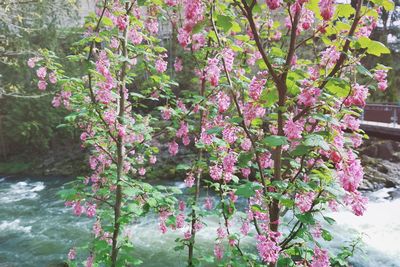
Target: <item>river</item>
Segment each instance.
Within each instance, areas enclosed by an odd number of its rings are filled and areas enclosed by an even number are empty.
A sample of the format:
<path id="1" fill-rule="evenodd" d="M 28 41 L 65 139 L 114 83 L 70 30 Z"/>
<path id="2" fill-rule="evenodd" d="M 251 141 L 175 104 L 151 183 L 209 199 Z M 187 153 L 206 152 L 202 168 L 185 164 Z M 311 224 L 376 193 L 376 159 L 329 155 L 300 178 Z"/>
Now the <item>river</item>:
<path id="1" fill-rule="evenodd" d="M 21 178 L 0 178 L 0 267 L 45 267 L 56 266 L 65 259 L 69 248 L 84 244 L 89 237 L 92 221 L 86 218 L 75 217 L 58 197 L 57 193 L 63 186 L 65 179 L 49 178 L 43 179 Z M 350 262 L 356 267 L 400 267 L 400 199 L 388 200 L 389 189 L 384 189 L 368 194 L 370 201 L 367 211 L 363 217 L 357 217 L 345 210 L 328 215 L 338 222 L 331 230 L 334 238 L 328 245 L 331 251 L 336 251 L 344 244 L 359 236 L 363 236 L 363 243 Z M 134 241 L 137 254 L 144 263 L 140 266 L 152 267 L 181 266 L 185 259 L 185 252 L 174 252 L 174 241 L 179 233 L 170 231 L 163 236 L 158 230 L 157 221 L 154 216 L 150 216 L 133 225 L 129 230 L 130 236 Z M 198 237 L 199 253 L 212 254 L 213 242 L 218 224 L 216 218 L 209 218 L 207 223 L 208 227 L 200 231 Z M 175 183 L 171 182 L 168 184 L 182 187 L 182 183 Z"/>

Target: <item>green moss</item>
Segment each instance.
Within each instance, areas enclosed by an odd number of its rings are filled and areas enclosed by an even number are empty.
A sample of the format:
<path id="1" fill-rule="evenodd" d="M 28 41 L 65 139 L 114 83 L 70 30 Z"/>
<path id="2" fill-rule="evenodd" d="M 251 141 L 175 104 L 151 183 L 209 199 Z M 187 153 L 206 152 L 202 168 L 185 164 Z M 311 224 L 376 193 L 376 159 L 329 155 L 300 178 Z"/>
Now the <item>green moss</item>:
<path id="1" fill-rule="evenodd" d="M 7 174 L 17 174 L 22 173 L 26 171 L 32 167 L 33 163 L 19 162 L 9 162 L 5 163 L 0 163 L 0 173 Z"/>

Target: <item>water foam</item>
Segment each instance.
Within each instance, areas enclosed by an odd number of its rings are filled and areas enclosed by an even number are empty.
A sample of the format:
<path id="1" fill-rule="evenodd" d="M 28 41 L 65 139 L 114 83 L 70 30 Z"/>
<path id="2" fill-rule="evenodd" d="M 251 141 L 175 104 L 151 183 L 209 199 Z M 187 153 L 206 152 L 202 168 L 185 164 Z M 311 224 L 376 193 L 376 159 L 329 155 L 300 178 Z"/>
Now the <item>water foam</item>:
<path id="1" fill-rule="evenodd" d="M 17 219 L 13 221 L 2 221 L 0 224 L 0 236 L 2 232 L 3 233 L 15 232 L 19 233 L 21 232 L 29 234 L 31 231 L 32 226 L 22 226 L 20 221 L 21 220 Z"/>
<path id="2" fill-rule="evenodd" d="M 3 190 L 0 194 L 0 202 L 5 203 L 9 203 L 18 201 L 26 199 L 33 199 L 37 198 L 38 194 L 36 193 L 42 191 L 45 187 L 44 183 L 42 182 L 37 182 L 29 183 L 25 181 L 21 182 L 19 182 L 15 184 L 13 184 L 7 189 Z"/>

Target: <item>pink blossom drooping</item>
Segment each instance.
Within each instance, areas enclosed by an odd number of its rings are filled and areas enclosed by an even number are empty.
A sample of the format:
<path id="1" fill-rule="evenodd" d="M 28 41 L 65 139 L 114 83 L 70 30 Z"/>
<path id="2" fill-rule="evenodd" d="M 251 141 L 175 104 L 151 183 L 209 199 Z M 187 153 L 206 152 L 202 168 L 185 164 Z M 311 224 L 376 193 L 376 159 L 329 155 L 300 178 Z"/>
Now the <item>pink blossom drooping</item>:
<path id="1" fill-rule="evenodd" d="M 324 249 L 322 249 L 317 246 L 316 246 L 314 250 L 314 254 L 312 258 L 312 261 L 310 267 L 326 267 L 330 266 L 328 251 Z"/>
<path id="2" fill-rule="evenodd" d="M 303 124 L 299 121 L 294 122 L 292 119 L 288 119 L 290 120 L 287 120 L 284 126 L 284 132 L 286 137 L 290 140 L 301 138 L 301 136 L 303 129 Z"/>
<path id="3" fill-rule="evenodd" d="M 280 248 L 276 242 L 270 238 L 263 235 L 258 235 L 257 238 L 257 249 L 260 256 L 264 263 L 274 263 L 278 260 L 280 249 Z"/>
<path id="4" fill-rule="evenodd" d="M 157 72 L 162 73 L 166 71 L 167 69 L 168 62 L 167 62 L 161 58 L 157 59 L 155 63 L 155 67 L 157 71 Z"/>
<path id="5" fill-rule="evenodd" d="M 320 0 L 319 3 L 320 13 L 324 20 L 327 21 L 331 19 L 333 15 L 334 11 L 334 1 L 332 0 Z"/>
<path id="6" fill-rule="evenodd" d="M 249 85 L 249 94 L 252 99 L 257 101 L 261 95 L 263 89 L 267 81 L 266 79 L 258 79 L 255 75 Z"/>
<path id="7" fill-rule="evenodd" d="M 302 213 L 308 212 L 311 208 L 315 197 L 315 193 L 311 191 L 312 192 L 308 192 L 301 194 L 297 193 L 295 197 L 295 203 Z"/>
<path id="8" fill-rule="evenodd" d="M 265 1 L 268 7 L 272 10 L 274 10 L 280 7 L 281 3 L 281 0 L 267 0 Z"/>
<path id="9" fill-rule="evenodd" d="M 219 82 L 220 74 L 220 69 L 218 66 L 219 60 L 216 58 L 212 58 L 208 59 L 208 64 L 206 68 L 205 69 L 207 82 L 208 80 L 211 84 L 211 85 L 215 87 L 218 86 Z"/>
<path id="10" fill-rule="evenodd" d="M 358 191 L 354 191 L 356 192 L 348 193 L 346 194 L 344 198 L 344 203 L 349 206 L 351 206 L 353 213 L 357 216 L 362 216 L 364 212 L 366 209 L 366 205 L 368 202 L 368 198 L 362 196 L 360 192 Z"/>
<path id="11" fill-rule="evenodd" d="M 175 156 L 178 152 L 179 145 L 177 144 L 175 140 L 169 144 L 169 153 L 173 156 Z"/>

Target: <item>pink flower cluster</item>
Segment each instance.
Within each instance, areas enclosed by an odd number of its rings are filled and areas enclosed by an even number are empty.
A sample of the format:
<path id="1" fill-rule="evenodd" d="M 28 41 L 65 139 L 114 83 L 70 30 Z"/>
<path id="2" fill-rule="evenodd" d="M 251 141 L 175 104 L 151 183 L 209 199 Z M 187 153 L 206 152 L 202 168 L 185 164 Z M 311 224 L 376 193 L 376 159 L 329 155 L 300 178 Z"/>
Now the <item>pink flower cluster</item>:
<path id="1" fill-rule="evenodd" d="M 257 249 L 260 256 L 264 263 L 274 263 L 278 260 L 280 249 L 280 248 L 276 241 L 272 238 L 268 237 L 264 235 L 258 235 L 257 238 Z"/>
<path id="2" fill-rule="evenodd" d="M 311 191 L 301 194 L 297 193 L 295 197 L 295 203 L 296 205 L 300 210 L 303 213 L 310 211 L 311 208 L 313 204 L 313 202 L 315 198 L 315 193 Z"/>
<path id="3" fill-rule="evenodd" d="M 357 84 L 352 85 L 351 91 L 351 95 L 344 101 L 344 104 L 348 107 L 352 105 L 363 107 L 364 107 L 366 103 L 366 99 L 368 96 L 368 88 L 362 85 L 360 85 L 356 83 Z"/>
<path id="4" fill-rule="evenodd" d="M 287 120 L 284 126 L 284 131 L 285 135 L 289 140 L 293 140 L 301 138 L 303 130 L 304 125 L 302 124 L 304 123 L 299 120 L 298 119 L 295 123 L 292 119 L 288 119 L 290 120 Z"/>
<path id="5" fill-rule="evenodd" d="M 364 212 L 366 209 L 366 205 L 368 202 L 368 198 L 362 196 L 360 192 L 356 191 L 355 192 L 351 192 L 347 193 L 346 194 L 343 200 L 346 205 L 351 206 L 353 213 L 357 216 L 362 216 Z"/>
<path id="6" fill-rule="evenodd" d="M 265 0 L 266 3 L 268 7 L 272 10 L 274 10 L 280 7 L 281 3 L 281 0 Z"/>
<path id="7" fill-rule="evenodd" d="M 382 91 L 384 91 L 386 90 L 388 86 L 387 81 L 387 70 L 376 70 L 374 74 L 374 78 L 378 83 L 378 89 Z"/>
<path id="8" fill-rule="evenodd" d="M 211 58 L 209 59 L 208 60 L 208 64 L 206 68 L 205 67 L 206 78 L 211 84 L 211 85 L 215 87 L 218 86 L 219 82 L 220 74 L 220 69 L 218 65 L 219 64 L 219 60 L 216 58 Z"/>
<path id="9" fill-rule="evenodd" d="M 320 13 L 324 20 L 327 21 L 331 19 L 333 15 L 335 8 L 333 4 L 334 4 L 334 1 L 332 0 L 320 0 L 319 3 Z"/>
<path id="10" fill-rule="evenodd" d="M 266 79 L 260 79 L 255 76 L 254 76 L 251 81 L 249 87 L 249 94 L 252 99 L 256 101 L 258 100 L 261 95 L 263 89 L 267 81 Z"/>
<path id="11" fill-rule="evenodd" d="M 317 246 L 314 249 L 314 253 L 310 267 L 326 267 L 330 266 L 328 251 L 324 249 L 322 249 Z"/>

